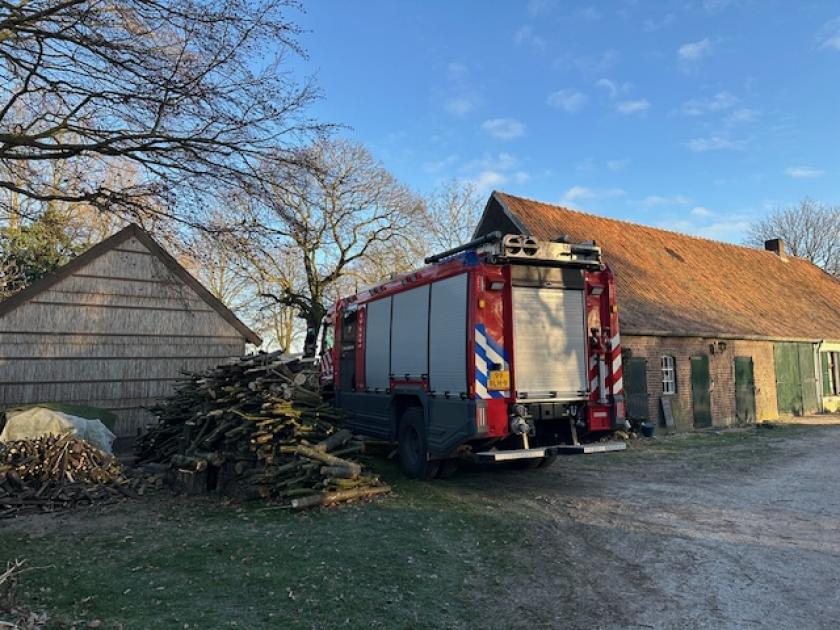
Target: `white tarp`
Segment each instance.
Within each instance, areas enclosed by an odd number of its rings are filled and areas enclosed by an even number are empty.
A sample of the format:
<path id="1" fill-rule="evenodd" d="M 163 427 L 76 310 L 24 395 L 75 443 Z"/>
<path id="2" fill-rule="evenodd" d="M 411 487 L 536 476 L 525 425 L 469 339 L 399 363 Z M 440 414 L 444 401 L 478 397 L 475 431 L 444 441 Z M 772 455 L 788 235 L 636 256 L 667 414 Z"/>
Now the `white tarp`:
<path id="1" fill-rule="evenodd" d="M 116 436 L 98 419 L 88 419 L 41 407 L 34 407 L 21 410 L 8 410 L 6 424 L 0 436 L 0 442 L 31 439 L 51 434 L 58 435 L 71 433 L 88 442 L 105 452 L 112 454 L 112 445 Z"/>

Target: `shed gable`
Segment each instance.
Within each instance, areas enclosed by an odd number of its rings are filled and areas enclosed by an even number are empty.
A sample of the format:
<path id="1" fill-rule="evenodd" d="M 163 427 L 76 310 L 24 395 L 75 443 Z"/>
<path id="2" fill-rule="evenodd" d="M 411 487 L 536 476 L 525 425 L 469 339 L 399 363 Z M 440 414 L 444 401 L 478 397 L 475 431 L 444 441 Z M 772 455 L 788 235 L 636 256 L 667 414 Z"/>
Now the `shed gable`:
<path id="1" fill-rule="evenodd" d="M 0 303 L 0 408 L 42 402 L 63 402 L 94 406 L 112 410 L 118 415 L 117 436 L 132 435 L 152 420 L 147 408 L 168 393 L 185 372 L 199 372 L 244 353 L 246 340 L 256 344 L 261 340 L 221 304 L 140 229 L 132 225 L 12 298 Z"/>
<path id="2" fill-rule="evenodd" d="M 216 337 L 242 339 L 243 335 L 208 305 L 206 301 L 163 263 L 158 256 L 136 238 L 133 237 L 106 251 L 72 273 L 0 317 L 0 332 L 42 333 L 46 334 L 131 335 L 137 337 L 162 336 Z"/>

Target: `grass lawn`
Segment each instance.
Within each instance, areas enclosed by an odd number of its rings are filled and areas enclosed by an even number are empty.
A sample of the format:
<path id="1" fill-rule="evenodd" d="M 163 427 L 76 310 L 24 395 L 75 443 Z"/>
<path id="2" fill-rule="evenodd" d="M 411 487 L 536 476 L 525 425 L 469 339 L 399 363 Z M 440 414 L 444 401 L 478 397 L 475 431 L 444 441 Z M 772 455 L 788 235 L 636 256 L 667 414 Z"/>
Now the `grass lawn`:
<path id="1" fill-rule="evenodd" d="M 22 599 L 49 612 L 56 628 L 77 621 L 103 620 L 102 627 L 153 628 L 287 627 L 453 627 L 488 621 L 481 599 L 512 561 L 510 536 L 516 531 L 514 514 L 482 505 L 476 479 L 461 478 L 460 482 L 420 483 L 401 478 L 392 462 L 377 462 L 385 477 L 395 480 L 396 495 L 373 503 L 300 513 L 248 504 L 241 506 L 210 499 L 157 497 L 58 516 L 43 516 L 0 522 L 0 559 L 24 558 L 38 569 L 25 575 Z"/>

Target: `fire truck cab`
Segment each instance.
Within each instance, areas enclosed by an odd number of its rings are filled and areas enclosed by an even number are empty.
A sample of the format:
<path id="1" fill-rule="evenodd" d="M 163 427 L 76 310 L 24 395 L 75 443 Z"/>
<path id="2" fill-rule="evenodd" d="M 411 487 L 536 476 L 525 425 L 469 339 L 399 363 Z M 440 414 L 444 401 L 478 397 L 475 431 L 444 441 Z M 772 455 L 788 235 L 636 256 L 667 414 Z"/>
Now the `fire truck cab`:
<path id="1" fill-rule="evenodd" d="M 624 443 L 593 441 L 625 424 L 620 338 L 614 280 L 595 243 L 542 242 L 528 236 L 493 233 L 426 259 L 427 266 L 339 300 L 328 314 L 322 357 L 322 380 L 337 406 L 347 412 L 347 425 L 365 435 L 398 442 L 400 465 L 408 477 L 427 478 L 451 474 L 459 457 L 483 461 L 512 461 L 523 467 L 545 466 L 559 454 L 623 450 Z"/>

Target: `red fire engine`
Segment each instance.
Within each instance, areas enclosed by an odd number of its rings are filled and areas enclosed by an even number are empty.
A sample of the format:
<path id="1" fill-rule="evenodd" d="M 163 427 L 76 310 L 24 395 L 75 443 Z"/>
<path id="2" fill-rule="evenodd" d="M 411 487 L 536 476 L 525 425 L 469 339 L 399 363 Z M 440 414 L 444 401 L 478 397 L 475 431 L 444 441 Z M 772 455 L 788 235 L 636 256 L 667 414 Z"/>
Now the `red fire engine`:
<path id="1" fill-rule="evenodd" d="M 338 301 L 328 316 L 322 348 L 323 379 L 337 406 L 347 411 L 349 427 L 368 436 L 397 441 L 401 467 L 407 475 L 421 479 L 453 473 L 457 458 L 466 457 L 482 461 L 513 461 L 524 468 L 550 464 L 558 454 L 622 450 L 624 443 L 592 443 L 592 439 L 625 425 L 620 339 L 614 280 L 595 243 L 546 242 L 526 236 L 494 233 L 426 259 L 427 266 Z"/>

